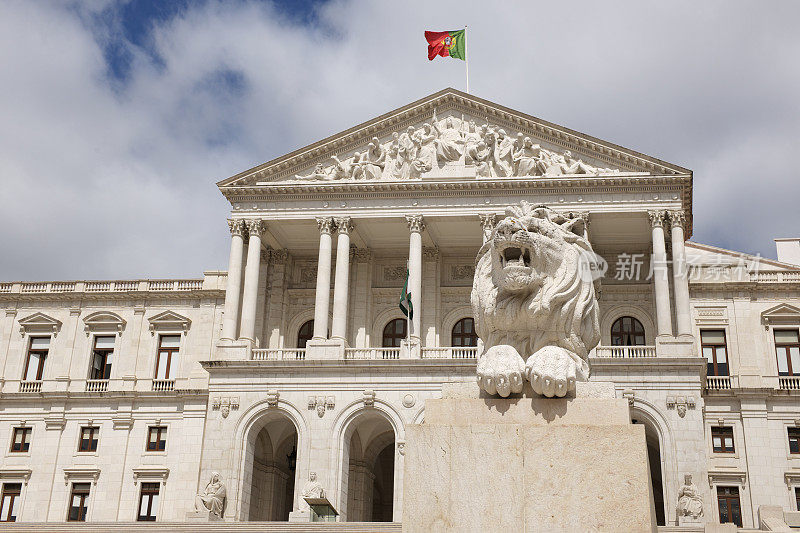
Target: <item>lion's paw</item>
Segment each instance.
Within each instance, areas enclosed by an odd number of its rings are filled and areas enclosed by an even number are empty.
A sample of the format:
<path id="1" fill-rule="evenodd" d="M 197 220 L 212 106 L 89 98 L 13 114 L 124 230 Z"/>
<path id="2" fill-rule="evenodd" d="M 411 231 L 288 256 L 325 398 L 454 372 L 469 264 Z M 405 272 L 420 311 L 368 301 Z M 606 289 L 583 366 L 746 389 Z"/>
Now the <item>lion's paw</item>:
<path id="1" fill-rule="evenodd" d="M 521 356 L 515 348 L 509 345 L 498 345 L 490 347 L 477 363 L 477 380 L 480 388 L 493 395 L 497 394 L 505 398 L 511 393 L 521 393 L 524 382 L 523 377 L 525 370 L 525 363 Z"/>
<path id="2" fill-rule="evenodd" d="M 577 356 L 563 348 L 555 346 L 545 346 L 529 357 L 525 366 L 525 376 L 531 383 L 534 392 L 547 397 L 562 397 L 575 388 L 576 375 L 582 371 L 576 362 Z"/>

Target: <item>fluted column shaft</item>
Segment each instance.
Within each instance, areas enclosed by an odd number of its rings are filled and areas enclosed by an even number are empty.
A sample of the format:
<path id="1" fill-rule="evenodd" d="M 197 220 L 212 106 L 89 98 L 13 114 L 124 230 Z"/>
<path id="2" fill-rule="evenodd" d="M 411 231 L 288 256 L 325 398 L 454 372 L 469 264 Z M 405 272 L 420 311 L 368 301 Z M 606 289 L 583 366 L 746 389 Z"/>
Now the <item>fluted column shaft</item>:
<path id="1" fill-rule="evenodd" d="M 235 340 L 237 331 L 242 278 L 245 224 L 244 220 L 227 220 L 231 234 L 231 245 L 226 286 L 226 294 L 221 338 L 227 340 Z"/>
<path id="2" fill-rule="evenodd" d="M 659 336 L 665 335 L 672 336 L 671 312 L 670 301 L 668 271 L 664 230 L 665 211 L 650 211 L 648 214 L 651 222 L 653 247 L 652 268 L 654 280 L 656 306 L 657 332 Z"/>
<path id="3" fill-rule="evenodd" d="M 336 266 L 334 287 L 333 320 L 331 339 L 346 341 L 349 287 L 349 270 L 350 238 L 349 233 L 352 228 L 349 217 L 338 217 L 334 219 L 337 230 Z"/>
<path id="4" fill-rule="evenodd" d="M 686 261 L 685 244 L 685 213 L 681 210 L 669 212 L 671 229 L 672 253 L 674 286 L 673 290 L 675 299 L 677 330 L 678 335 L 692 335 L 691 320 L 691 311 L 688 280 L 688 266 Z"/>
<path id="5" fill-rule="evenodd" d="M 317 222 L 320 233 L 315 299 L 314 327 L 313 336 L 314 340 L 322 340 L 327 339 L 330 298 L 331 267 L 332 239 L 331 234 L 334 227 L 333 218 L 318 218 Z"/>
<path id="6" fill-rule="evenodd" d="M 247 220 L 249 237 L 242 303 L 242 312 L 240 338 L 251 341 L 255 341 L 255 321 L 260 270 L 261 250 L 261 238 L 264 228 L 263 222 L 259 220 Z"/>
<path id="7" fill-rule="evenodd" d="M 424 221 L 422 215 L 411 215 L 406 217 L 410 233 L 409 240 L 409 266 L 408 291 L 411 292 L 411 298 L 413 309 L 413 317 L 411 321 L 411 329 L 409 333 L 410 338 L 419 342 L 421 335 L 422 297 L 421 299 L 422 285 L 422 236 L 421 234 L 425 227 Z"/>

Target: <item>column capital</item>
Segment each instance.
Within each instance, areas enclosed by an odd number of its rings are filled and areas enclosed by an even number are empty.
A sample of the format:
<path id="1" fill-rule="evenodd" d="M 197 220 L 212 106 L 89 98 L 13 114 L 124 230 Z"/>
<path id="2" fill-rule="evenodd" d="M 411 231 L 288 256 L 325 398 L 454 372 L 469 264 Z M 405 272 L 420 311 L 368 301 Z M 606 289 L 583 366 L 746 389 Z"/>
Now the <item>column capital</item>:
<path id="1" fill-rule="evenodd" d="M 440 256 L 440 252 L 438 247 L 423 247 L 423 259 L 427 260 L 434 261 L 438 260 Z"/>
<path id="2" fill-rule="evenodd" d="M 666 216 L 666 211 L 662 210 L 651 210 L 647 212 L 651 226 L 654 228 L 659 227 L 663 228 Z"/>
<path id="3" fill-rule="evenodd" d="M 261 261 L 264 263 L 269 263 L 270 258 L 272 249 L 269 247 L 265 248 L 267 249 L 262 249 L 261 252 Z"/>
<path id="4" fill-rule="evenodd" d="M 678 226 L 685 229 L 686 225 L 686 215 L 684 210 L 673 210 L 668 212 L 670 222 L 671 226 Z"/>
<path id="5" fill-rule="evenodd" d="M 425 223 L 422 215 L 407 215 L 405 216 L 409 230 L 413 233 L 420 233 L 425 230 Z"/>
<path id="6" fill-rule="evenodd" d="M 266 227 L 262 219 L 248 219 L 246 222 L 249 235 L 252 236 L 256 236 L 260 237 L 263 233 Z"/>
<path id="7" fill-rule="evenodd" d="M 244 236 L 246 225 L 244 220 L 240 219 L 228 219 L 227 221 L 231 235 L 234 236 Z"/>
<path id="8" fill-rule="evenodd" d="M 316 220 L 319 230 L 321 234 L 331 234 L 335 226 L 334 219 L 331 217 L 317 217 Z"/>
<path id="9" fill-rule="evenodd" d="M 288 258 L 288 250 L 284 248 L 279 249 L 271 249 L 269 253 L 270 253 L 270 262 L 274 264 L 278 264 L 285 263 Z"/>
<path id="10" fill-rule="evenodd" d="M 338 234 L 349 234 L 353 227 L 350 217 L 336 217 L 332 220 L 334 220 Z"/>
<path id="11" fill-rule="evenodd" d="M 368 248 L 359 248 L 351 244 L 350 251 L 350 261 L 357 263 L 368 263 L 372 256 L 372 251 Z"/>
<path id="12" fill-rule="evenodd" d="M 481 226 L 485 230 L 490 230 L 494 228 L 496 221 L 497 215 L 494 213 L 488 213 L 484 214 L 478 214 Z"/>

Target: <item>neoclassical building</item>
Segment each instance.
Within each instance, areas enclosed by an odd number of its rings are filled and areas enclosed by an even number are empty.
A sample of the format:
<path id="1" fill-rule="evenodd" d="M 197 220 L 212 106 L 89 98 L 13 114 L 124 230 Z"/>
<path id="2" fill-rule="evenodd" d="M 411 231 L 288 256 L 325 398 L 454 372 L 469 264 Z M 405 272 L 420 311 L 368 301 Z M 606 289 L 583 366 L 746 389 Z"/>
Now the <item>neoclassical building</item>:
<path id="1" fill-rule="evenodd" d="M 692 242 L 692 171 L 449 88 L 216 184 L 231 205 L 229 270 L 205 272 L 202 278 L 162 280 L 0 281 L 0 487 L 0 521 L 184 521 L 215 471 L 226 486 L 225 521 L 281 521 L 305 507 L 302 492 L 312 473 L 343 521 L 401 521 L 406 427 L 425 421 L 425 399 L 440 397 L 443 382 L 473 381 L 482 346 L 475 333 L 470 298 L 476 255 L 509 204 L 544 204 L 570 218 L 580 218 L 595 252 L 606 261 L 598 278 L 601 342 L 590 354 L 592 380 L 614 382 L 617 396 L 628 400 L 632 423 L 644 424 L 658 524 L 700 531 L 703 523 L 731 522 L 758 529 L 768 514 L 792 522 L 800 497 L 800 239 L 777 239 L 777 261 Z M 398 305 L 405 287 L 414 309 L 409 320 Z M 688 486 L 693 513 L 683 512 Z M 530 261 L 524 255 L 503 260 Z"/>

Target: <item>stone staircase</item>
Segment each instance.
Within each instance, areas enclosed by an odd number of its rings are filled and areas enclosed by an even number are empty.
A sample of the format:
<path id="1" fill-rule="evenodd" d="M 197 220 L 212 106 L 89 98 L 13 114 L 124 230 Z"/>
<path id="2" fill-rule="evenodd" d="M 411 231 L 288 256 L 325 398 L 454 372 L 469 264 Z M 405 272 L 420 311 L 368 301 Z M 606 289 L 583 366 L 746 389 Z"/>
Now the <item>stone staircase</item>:
<path id="1" fill-rule="evenodd" d="M 107 532 L 120 533 L 243 533 L 247 532 L 270 533 L 401 533 L 401 523 L 368 523 L 360 522 L 326 523 L 251 522 L 219 522 L 199 523 L 153 522 L 149 523 L 131 522 L 87 522 L 75 523 L 53 522 L 51 523 L 15 523 L 3 524 L 0 530 L 11 533 L 103 533 Z"/>

